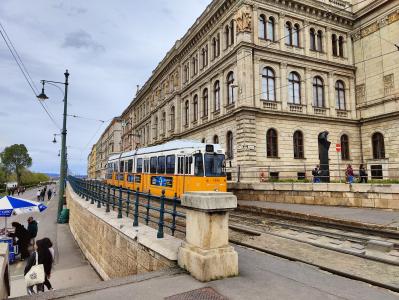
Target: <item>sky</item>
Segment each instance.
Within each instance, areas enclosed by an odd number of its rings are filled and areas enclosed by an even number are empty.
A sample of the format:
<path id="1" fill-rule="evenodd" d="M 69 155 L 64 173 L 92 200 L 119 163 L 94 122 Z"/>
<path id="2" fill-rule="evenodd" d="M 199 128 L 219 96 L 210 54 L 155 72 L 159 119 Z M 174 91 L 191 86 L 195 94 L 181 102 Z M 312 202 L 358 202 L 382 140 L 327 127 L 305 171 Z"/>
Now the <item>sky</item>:
<path id="1" fill-rule="evenodd" d="M 37 89 L 41 89 L 40 79 L 63 82 L 65 69 L 69 69 L 68 114 L 80 116 L 88 119 L 69 117 L 67 123 L 68 132 L 67 139 L 69 169 L 76 174 L 87 174 L 87 157 L 91 148 L 108 124 L 97 120 L 109 120 L 120 115 L 133 99 L 137 89 L 136 85 L 142 86 L 150 76 L 152 72 L 178 39 L 180 39 L 205 9 L 211 0 L 116 0 L 110 1 L 82 0 L 0 0 L 0 21 L 12 42 L 30 75 Z M 59 173 L 59 162 L 60 136 L 56 136 L 57 144 L 52 143 L 54 135 L 61 133 L 63 103 L 63 84 L 58 88 L 46 84 L 45 91 L 49 98 L 44 104 L 54 119 L 55 123 L 47 116 L 19 69 L 5 43 L 0 36 L 0 151 L 13 144 L 25 144 L 33 160 L 31 171 Z"/>

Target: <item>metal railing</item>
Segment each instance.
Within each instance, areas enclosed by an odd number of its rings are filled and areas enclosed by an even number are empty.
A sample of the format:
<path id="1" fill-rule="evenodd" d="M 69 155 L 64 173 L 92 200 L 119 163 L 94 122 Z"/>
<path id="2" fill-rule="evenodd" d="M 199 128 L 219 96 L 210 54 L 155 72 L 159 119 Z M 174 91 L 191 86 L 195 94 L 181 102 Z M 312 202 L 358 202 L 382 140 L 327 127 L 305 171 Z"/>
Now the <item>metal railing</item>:
<path id="1" fill-rule="evenodd" d="M 185 215 L 182 210 L 180 201 L 177 197 L 171 198 L 166 198 L 164 189 L 161 196 L 152 195 L 151 193 L 143 193 L 138 190 L 134 191 L 120 187 L 112 186 L 99 181 L 79 179 L 75 177 L 69 176 L 68 181 L 75 192 L 91 204 L 97 204 L 97 208 L 105 208 L 105 212 L 118 211 L 118 218 L 123 218 L 123 215 L 133 218 L 133 227 L 139 226 L 139 220 L 141 220 L 147 225 L 157 229 L 157 238 L 164 238 L 164 228 L 169 229 L 172 236 L 177 233 L 185 234 Z"/>
<path id="2" fill-rule="evenodd" d="M 364 169 L 363 173 L 359 172 L 361 163 L 357 163 L 352 161 L 343 161 L 339 163 L 331 163 L 327 166 L 320 165 L 317 163 L 312 164 L 308 163 L 300 164 L 283 164 L 277 165 L 279 163 L 262 166 L 246 166 L 226 167 L 227 182 L 314 182 L 317 178 L 321 181 L 327 181 L 335 183 L 344 182 L 348 182 L 347 169 L 347 165 L 351 164 L 354 176 L 354 182 L 383 183 L 399 183 L 399 163 L 391 163 L 384 160 L 376 160 L 363 163 Z M 313 171 L 317 164 L 321 170 L 318 175 L 315 176 Z M 328 171 L 322 171 L 328 168 Z"/>

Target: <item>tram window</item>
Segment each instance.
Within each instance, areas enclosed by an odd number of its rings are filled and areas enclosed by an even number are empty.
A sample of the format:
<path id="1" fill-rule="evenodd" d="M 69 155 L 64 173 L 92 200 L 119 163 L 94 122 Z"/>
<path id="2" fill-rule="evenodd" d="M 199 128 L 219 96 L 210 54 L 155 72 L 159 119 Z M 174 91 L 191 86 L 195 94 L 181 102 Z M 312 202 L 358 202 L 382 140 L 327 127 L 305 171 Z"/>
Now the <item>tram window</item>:
<path id="1" fill-rule="evenodd" d="M 155 174 L 157 171 L 157 157 L 151 157 L 150 162 L 150 173 Z"/>
<path id="2" fill-rule="evenodd" d="M 148 173 L 149 171 L 149 161 L 150 160 L 146 159 L 144 161 L 144 173 Z"/>
<path id="3" fill-rule="evenodd" d="M 128 159 L 127 168 L 127 172 L 132 173 L 133 171 L 133 161 L 131 158 L 129 161 Z"/>
<path id="4" fill-rule="evenodd" d="M 165 174 L 165 156 L 159 156 L 158 159 L 157 173 L 160 174 Z"/>
<path id="5" fill-rule="evenodd" d="M 175 172 L 175 155 L 170 155 L 166 157 L 166 174 L 174 174 Z"/>
<path id="6" fill-rule="evenodd" d="M 124 161 L 121 161 L 120 164 L 120 171 L 121 173 L 124 172 Z"/>
<path id="7" fill-rule="evenodd" d="M 192 161 L 192 157 L 185 157 L 185 174 L 191 174 L 191 167 Z"/>
<path id="8" fill-rule="evenodd" d="M 137 159 L 137 173 L 142 173 L 143 168 L 142 167 L 143 161 L 142 163 L 143 159 L 142 158 L 138 158 L 140 159 Z"/>
<path id="9" fill-rule="evenodd" d="M 184 174 L 184 157 L 178 157 L 178 172 L 176 173 L 180 174 Z"/>
<path id="10" fill-rule="evenodd" d="M 194 175 L 197 176 L 203 176 L 204 174 L 203 161 L 203 157 L 201 153 L 198 153 L 194 155 Z"/>
<path id="11" fill-rule="evenodd" d="M 205 175 L 210 177 L 219 176 L 224 176 L 223 168 L 224 160 L 224 155 L 222 154 L 206 154 L 204 155 L 205 159 Z"/>

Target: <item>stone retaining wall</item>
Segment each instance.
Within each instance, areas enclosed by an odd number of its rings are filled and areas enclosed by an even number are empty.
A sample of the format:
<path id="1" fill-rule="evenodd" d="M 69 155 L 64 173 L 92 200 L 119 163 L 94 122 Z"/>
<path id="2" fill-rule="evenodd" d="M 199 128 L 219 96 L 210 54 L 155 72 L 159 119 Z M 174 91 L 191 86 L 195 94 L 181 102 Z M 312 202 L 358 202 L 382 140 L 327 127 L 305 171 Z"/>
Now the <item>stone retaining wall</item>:
<path id="1" fill-rule="evenodd" d="M 235 194 L 239 200 L 265 201 L 270 202 L 288 203 L 318 205 L 339 206 L 391 209 L 399 209 L 399 184 L 387 185 L 363 184 L 337 184 L 333 183 L 329 184 L 323 183 L 258 183 L 254 184 L 248 183 L 228 183 L 228 190 Z"/>
<path id="2" fill-rule="evenodd" d="M 169 268 L 177 265 L 177 253 L 182 241 L 171 236 L 165 234 L 165 238 L 161 239 L 156 238 L 157 231 L 143 224 L 138 227 L 132 227 L 132 219 L 124 217 L 118 220 L 116 212 L 105 213 L 105 208 L 98 208 L 78 196 L 69 185 L 66 190 L 67 204 L 70 211 L 70 215 L 69 226 L 74 237 L 85 256 L 104 280 L 155 271 Z"/>

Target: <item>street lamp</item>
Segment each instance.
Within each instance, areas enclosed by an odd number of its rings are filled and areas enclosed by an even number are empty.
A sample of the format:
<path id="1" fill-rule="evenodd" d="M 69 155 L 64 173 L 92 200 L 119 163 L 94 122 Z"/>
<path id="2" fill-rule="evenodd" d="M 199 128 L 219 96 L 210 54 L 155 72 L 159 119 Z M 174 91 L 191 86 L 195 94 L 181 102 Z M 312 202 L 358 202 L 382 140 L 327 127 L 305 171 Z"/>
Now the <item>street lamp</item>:
<path id="1" fill-rule="evenodd" d="M 64 74 L 65 78 L 65 82 L 61 82 L 44 80 L 41 81 L 42 85 L 42 92 L 37 97 L 40 101 L 44 101 L 48 99 L 47 95 L 45 93 L 44 88 L 45 84 L 55 85 L 59 84 L 64 85 L 65 90 L 64 91 L 64 96 L 63 125 L 61 135 L 62 136 L 61 145 L 61 152 L 60 173 L 59 198 L 58 202 L 57 221 L 58 222 L 61 212 L 63 208 L 64 200 L 64 196 L 66 176 L 66 165 L 67 167 L 66 160 L 66 138 L 67 132 L 66 128 L 67 114 L 67 105 L 68 85 L 69 85 L 68 81 L 69 73 L 67 69 Z M 54 134 L 54 138 L 53 142 L 56 142 L 55 136 Z"/>
<path id="2" fill-rule="evenodd" d="M 52 143 L 56 144 L 57 143 L 56 136 L 62 135 L 60 134 L 54 134 L 54 137 Z"/>

